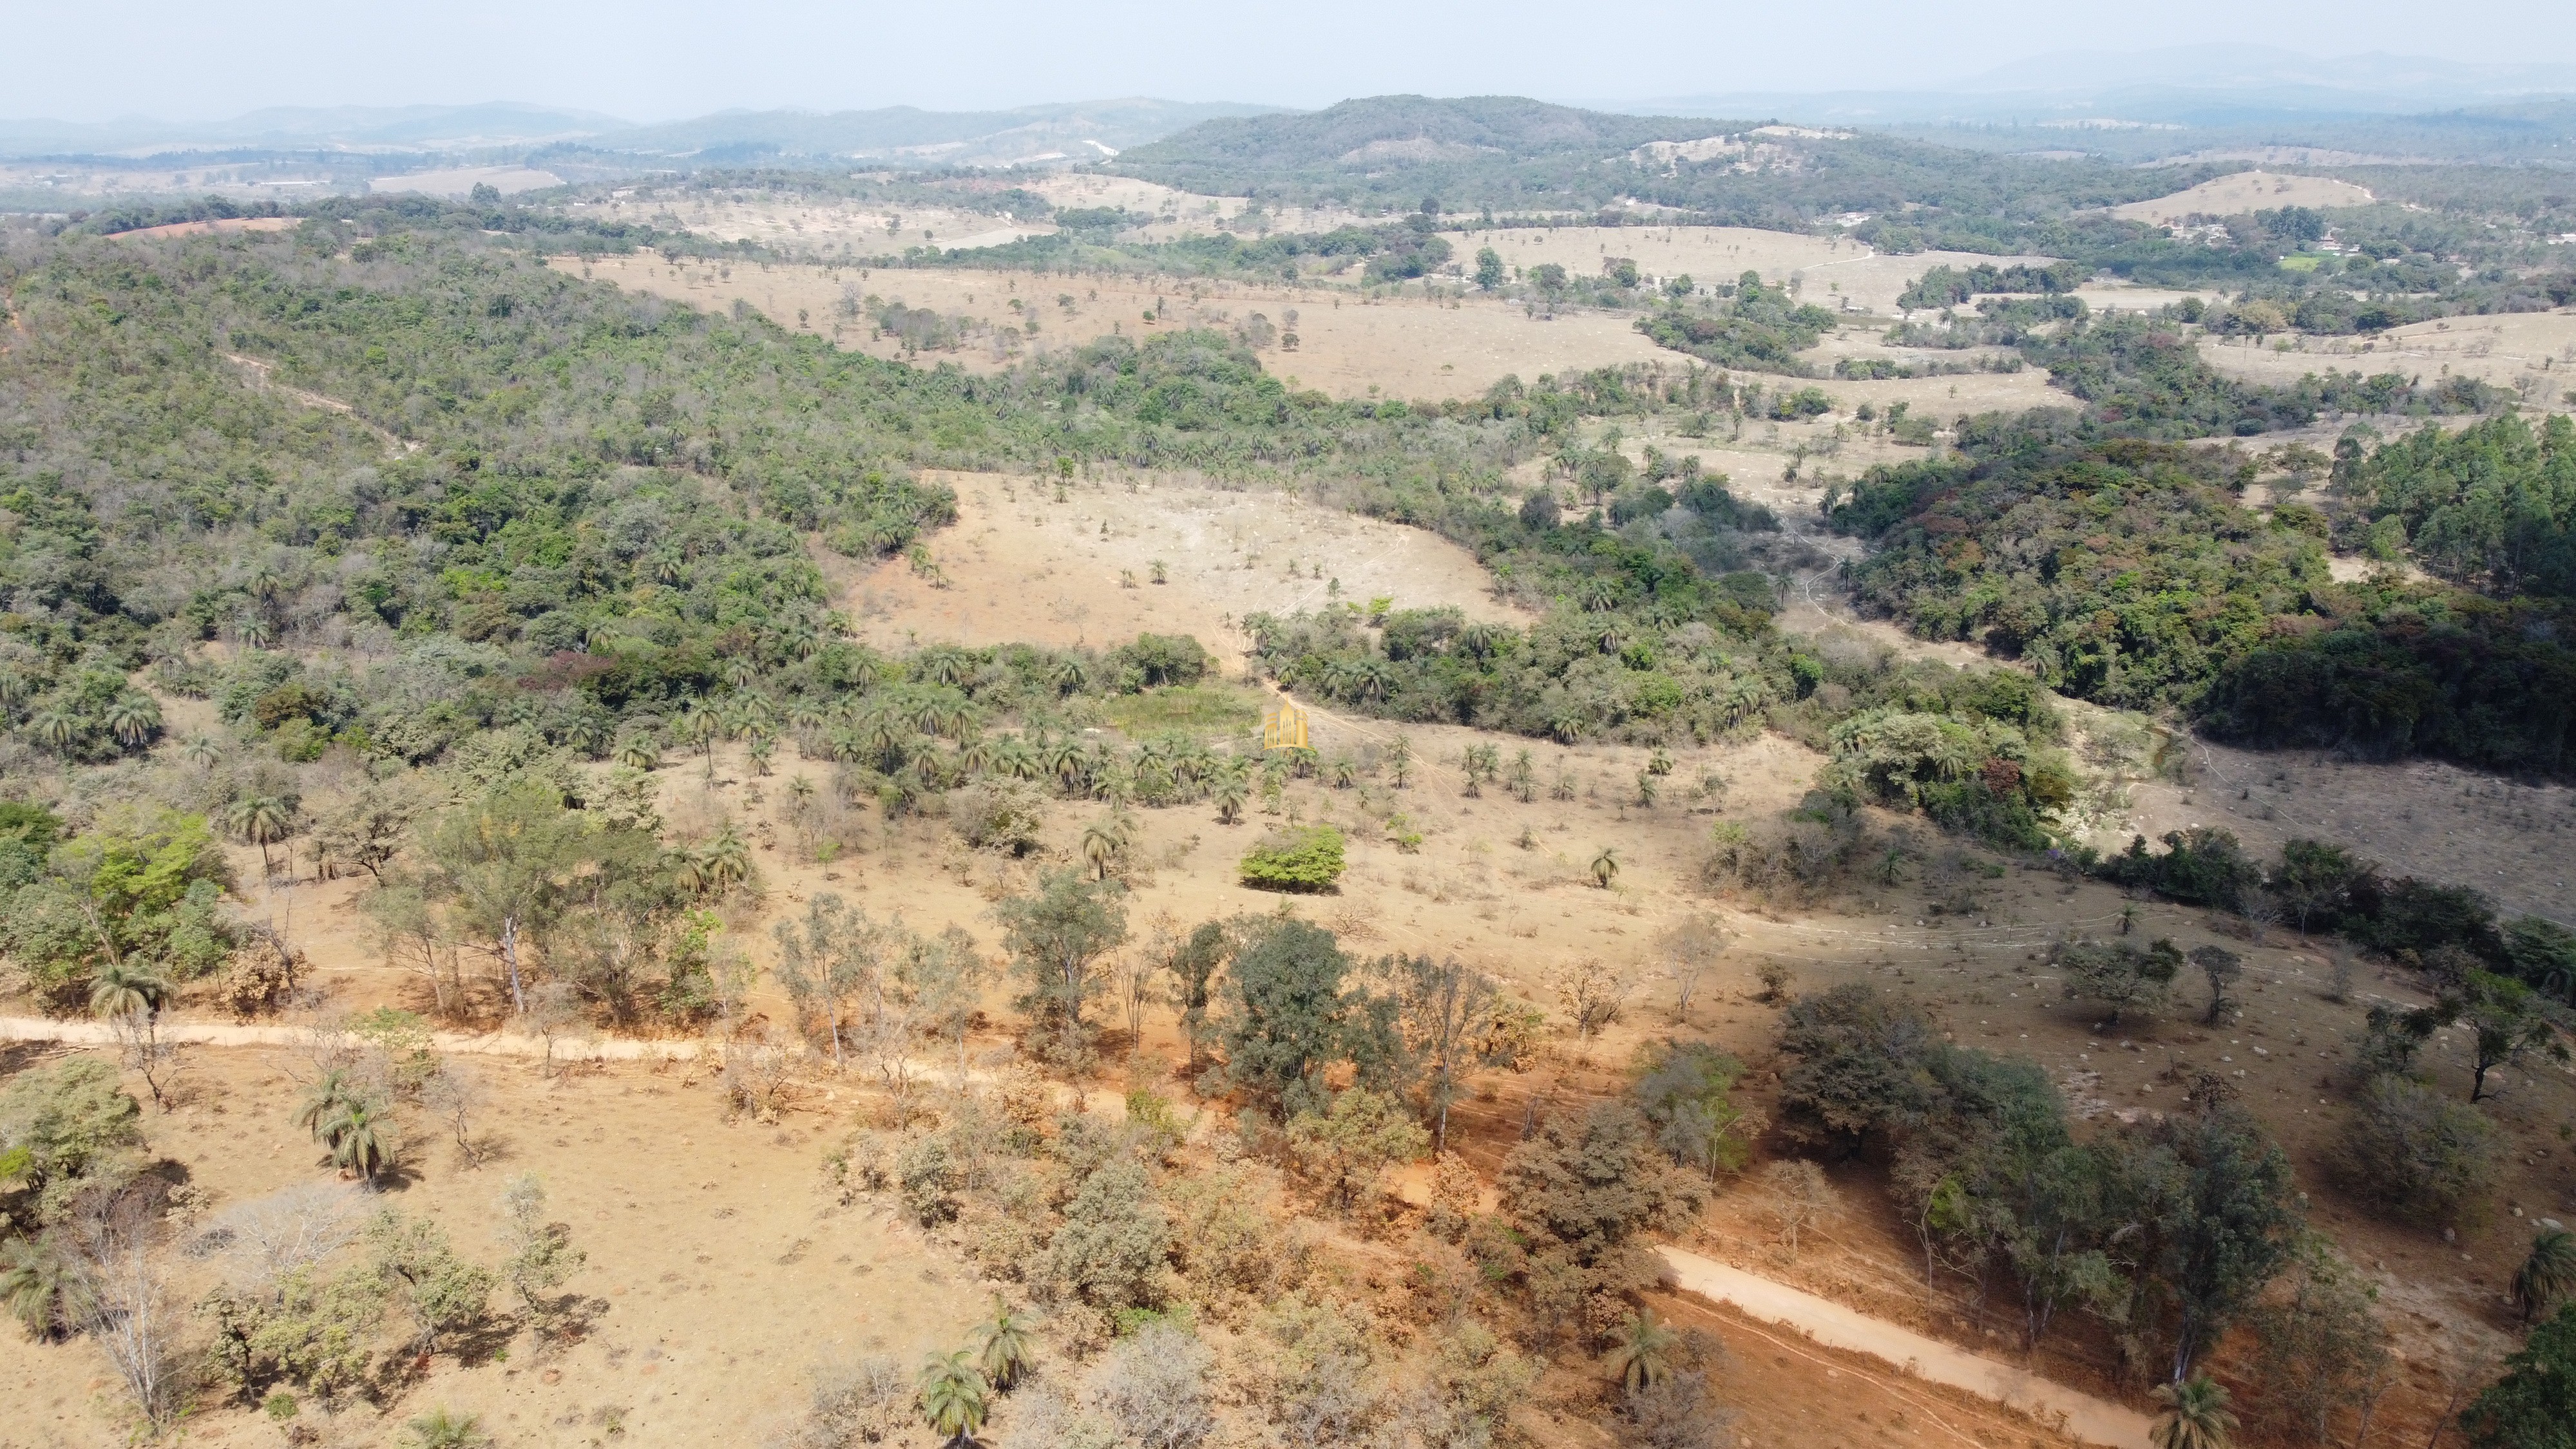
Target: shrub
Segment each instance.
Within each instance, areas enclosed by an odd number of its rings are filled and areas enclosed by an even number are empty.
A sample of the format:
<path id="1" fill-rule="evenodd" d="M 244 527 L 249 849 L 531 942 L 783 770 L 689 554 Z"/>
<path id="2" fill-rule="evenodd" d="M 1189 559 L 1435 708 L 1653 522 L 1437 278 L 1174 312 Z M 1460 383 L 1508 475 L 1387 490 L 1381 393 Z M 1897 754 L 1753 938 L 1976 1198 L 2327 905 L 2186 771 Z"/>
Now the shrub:
<path id="1" fill-rule="evenodd" d="M 971 847 L 989 849 L 1016 856 L 1026 856 L 1038 847 L 1044 817 L 1043 794 L 1034 786 L 1019 780 L 982 780 L 963 786 L 947 795 L 948 818 Z"/>
<path id="2" fill-rule="evenodd" d="M 1316 892 L 1331 889 L 1345 868 L 1343 832 L 1329 825 L 1274 831 L 1244 856 L 1238 868 L 1243 884 L 1254 888 L 1296 892 Z"/>
<path id="3" fill-rule="evenodd" d="M 2364 1087 L 2342 1132 L 2342 1165 L 2347 1189 L 2358 1197 L 2409 1218 L 2426 1221 L 2448 1221 L 2472 1209 L 2493 1183 L 2497 1148 L 2497 1131 L 2483 1114 L 2406 1078 L 2383 1074 Z"/>
<path id="4" fill-rule="evenodd" d="M 2576 1439 L 2576 1353 L 2576 1304 L 2569 1304 L 2531 1334 L 2520 1351 L 2507 1358 L 2503 1378 L 2483 1392 L 2462 1417 L 2475 1449 L 2567 1449 Z"/>
<path id="5" fill-rule="evenodd" d="M 2184 959 L 2172 942 L 2160 939 L 2143 951 L 2125 942 L 2069 943 L 2055 951 L 2055 961 L 2064 974 L 2064 992 L 2068 999 L 2100 1001 L 2110 1007 L 2109 1021 L 2117 1024 L 2124 1009 L 2156 1010 L 2164 1001 Z"/>

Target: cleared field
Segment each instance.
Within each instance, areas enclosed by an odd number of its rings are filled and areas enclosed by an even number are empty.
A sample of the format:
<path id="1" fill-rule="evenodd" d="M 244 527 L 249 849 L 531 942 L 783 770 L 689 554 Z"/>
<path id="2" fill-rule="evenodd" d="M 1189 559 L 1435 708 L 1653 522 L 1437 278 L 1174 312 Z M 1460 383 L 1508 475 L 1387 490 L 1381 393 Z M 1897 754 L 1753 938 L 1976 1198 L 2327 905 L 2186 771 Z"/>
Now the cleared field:
<path id="1" fill-rule="evenodd" d="M 2091 308 L 2101 312 L 2149 312 L 2196 297 L 2206 303 L 2220 300 L 2224 294 L 2216 290 L 2198 291 L 2146 287 L 2110 282 L 2095 282 L 2076 288 L 2074 294 Z"/>
<path id="2" fill-rule="evenodd" d="M 896 207 L 840 199 L 690 192 L 667 196 L 646 192 L 575 204 L 567 210 L 601 220 L 643 222 L 684 229 L 732 241 L 750 241 L 779 251 L 874 256 L 925 245 L 972 248 L 1002 245 L 1026 236 L 1051 234 L 1052 225 L 1023 223 L 989 213 L 937 207 Z"/>
<path id="3" fill-rule="evenodd" d="M 445 169 L 371 178 L 370 190 L 378 194 L 414 192 L 443 197 L 466 197 L 477 185 L 488 185 L 507 195 L 564 185 L 562 178 L 548 172 L 517 165 Z"/>
<path id="4" fill-rule="evenodd" d="M 2418 323 L 2369 338 L 2295 338 L 2286 352 L 2279 345 L 2255 346 L 2244 340 L 2203 339 L 2202 354 L 2221 370 L 2252 381 L 2282 383 L 2316 371 L 2400 372 L 2430 382 L 2449 375 L 2474 377 L 2491 384 L 2521 390 L 2529 403 L 2560 410 L 2572 405 L 2566 394 L 2576 387 L 2576 309 L 2550 312 L 2452 318 Z"/>
<path id="5" fill-rule="evenodd" d="M 901 562 L 837 567 L 844 605 L 866 641 L 907 648 L 908 641 L 1106 646 L 1143 632 L 1190 633 L 1231 662 L 1249 642 L 1237 622 L 1252 611 L 1283 613 L 1387 595 L 1403 607 L 1456 606 L 1473 619 L 1522 624 L 1530 617 L 1491 594 L 1489 577 L 1466 550 L 1424 530 L 1362 518 L 1280 493 L 1233 492 L 1123 478 L 1074 484 L 1060 503 L 1045 480 L 989 474 L 937 474 L 959 492 L 959 522 L 929 541 L 942 578 L 926 579 Z M 1155 562 L 1164 563 L 1168 583 L 1151 582 Z"/>
<path id="6" fill-rule="evenodd" d="M 1414 297 L 1365 301 L 1333 291 L 1201 282 L 939 269 L 870 271 L 810 266 L 673 267 L 646 256 L 598 259 L 589 274 L 627 288 L 711 308 L 744 300 L 775 321 L 878 356 L 900 356 L 899 342 L 869 337 L 869 322 L 836 314 L 845 293 L 975 318 L 992 329 L 957 351 L 919 354 L 916 362 L 954 362 L 972 371 L 995 371 L 1027 353 L 1082 344 L 1104 335 L 1146 336 L 1184 326 L 1242 328 L 1255 313 L 1301 338 L 1297 351 L 1265 350 L 1262 364 L 1275 373 L 1338 397 L 1383 396 L 1435 399 L 1479 393 L 1509 373 L 1530 380 L 1542 374 L 1637 361 L 1680 361 L 1636 332 L 1629 317 L 1597 313 L 1562 314 L 1552 321 L 1532 319 L 1516 306 L 1476 297 L 1453 301 Z M 1162 321 L 1149 325 L 1142 315 L 1160 304 Z M 1033 336 L 1024 329 L 1030 314 L 1040 319 Z"/>
<path id="7" fill-rule="evenodd" d="M 2280 174 L 2255 170 L 2218 178 L 2167 196 L 2124 204 L 2109 209 L 2113 216 L 2162 226 L 2192 215 L 2228 216 L 2291 206 L 2317 208 L 2350 207 L 2370 204 L 2376 198 L 2364 187 L 2327 178 Z"/>

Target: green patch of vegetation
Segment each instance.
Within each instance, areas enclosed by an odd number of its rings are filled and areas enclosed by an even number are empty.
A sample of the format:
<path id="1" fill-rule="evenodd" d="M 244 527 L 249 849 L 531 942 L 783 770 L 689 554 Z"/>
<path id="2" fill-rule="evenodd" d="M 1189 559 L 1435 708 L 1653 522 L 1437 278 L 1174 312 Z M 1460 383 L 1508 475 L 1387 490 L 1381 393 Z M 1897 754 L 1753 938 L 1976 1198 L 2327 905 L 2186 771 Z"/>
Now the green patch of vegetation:
<path id="1" fill-rule="evenodd" d="M 1214 682 L 1115 695 L 1103 702 L 1103 713 L 1115 729 L 1135 740 L 1177 731 L 1202 738 L 1243 734 L 1258 724 L 1264 697 L 1257 691 L 1238 685 Z"/>
<path id="2" fill-rule="evenodd" d="M 1237 869 L 1244 884 L 1257 888 L 1297 892 L 1314 892 L 1332 889 L 1345 868 L 1343 832 L 1331 826 L 1314 826 L 1274 831 L 1243 856 Z"/>

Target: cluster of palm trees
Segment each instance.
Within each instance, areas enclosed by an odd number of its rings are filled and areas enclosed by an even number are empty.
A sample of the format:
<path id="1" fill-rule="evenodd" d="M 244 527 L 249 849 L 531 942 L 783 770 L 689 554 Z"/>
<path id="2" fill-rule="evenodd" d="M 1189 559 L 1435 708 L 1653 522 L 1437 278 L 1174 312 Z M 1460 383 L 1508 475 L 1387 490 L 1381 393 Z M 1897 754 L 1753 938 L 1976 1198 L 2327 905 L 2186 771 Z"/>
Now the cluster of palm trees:
<path id="1" fill-rule="evenodd" d="M 159 704 L 150 694 L 128 689 L 109 701 L 98 721 L 124 751 L 138 750 L 149 744 L 162 728 L 163 718 Z M 95 725 L 68 704 L 57 702 L 35 711 L 27 720 L 23 731 L 36 745 L 58 756 L 69 756 L 90 734 Z M 23 678 L 13 672 L 0 672 L 0 708 L 21 703 L 28 688 Z"/>
<path id="2" fill-rule="evenodd" d="M 336 1069 L 328 1072 L 306 1095 L 295 1119 L 325 1148 L 335 1166 L 372 1184 L 391 1163 L 393 1142 L 388 1109 L 379 1095 L 350 1077 L 346 1071 Z"/>
<path id="3" fill-rule="evenodd" d="M 1032 1322 L 996 1298 L 991 1315 L 976 1327 L 974 1346 L 943 1354 L 934 1353 L 926 1361 L 917 1380 L 918 1399 L 927 1423 L 955 1449 L 974 1443 L 974 1437 L 989 1416 L 992 1397 L 1013 1387 L 1031 1366 L 1033 1351 Z"/>
<path id="4" fill-rule="evenodd" d="M 715 838 L 698 848 L 678 847 L 666 853 L 667 864 L 677 885 L 694 896 L 719 896 L 751 874 L 750 848 L 733 825 L 729 824 Z"/>

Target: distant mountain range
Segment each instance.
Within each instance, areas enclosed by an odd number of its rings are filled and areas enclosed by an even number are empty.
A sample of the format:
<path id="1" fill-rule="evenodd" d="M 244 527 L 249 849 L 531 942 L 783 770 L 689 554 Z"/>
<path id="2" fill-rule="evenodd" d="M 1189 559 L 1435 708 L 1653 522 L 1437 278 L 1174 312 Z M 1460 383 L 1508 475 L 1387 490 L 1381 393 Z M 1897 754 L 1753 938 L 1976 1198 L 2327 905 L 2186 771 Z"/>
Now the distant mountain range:
<path id="1" fill-rule="evenodd" d="M 348 153 L 486 155 L 555 147 L 612 155 L 739 162 L 768 157 L 873 161 L 915 165 L 1001 165 L 1053 159 L 1096 160 L 1211 119 L 1259 115 L 1273 107 L 1124 98 L 980 112 L 935 112 L 906 107 L 837 112 L 733 110 L 676 122 L 643 125 L 596 113 L 500 102 L 461 106 L 272 108 L 217 122 L 177 123 L 138 118 L 90 124 L 0 119 L 0 156 L 122 156 L 323 150 Z"/>
<path id="2" fill-rule="evenodd" d="M 2378 53 L 2323 59 L 2273 47 L 2213 43 L 2133 52 L 2069 51 L 2037 56 L 1935 88 L 1796 92 L 1726 92 L 1631 100 L 1618 108 L 1653 114 L 1776 114 L 1810 121 L 1876 125 L 2037 122 L 2068 118 L 2207 124 L 2286 114 L 2403 114 L 2488 106 L 2540 97 L 2576 96 L 2576 64 L 2483 65 Z"/>

